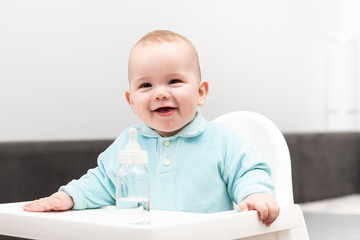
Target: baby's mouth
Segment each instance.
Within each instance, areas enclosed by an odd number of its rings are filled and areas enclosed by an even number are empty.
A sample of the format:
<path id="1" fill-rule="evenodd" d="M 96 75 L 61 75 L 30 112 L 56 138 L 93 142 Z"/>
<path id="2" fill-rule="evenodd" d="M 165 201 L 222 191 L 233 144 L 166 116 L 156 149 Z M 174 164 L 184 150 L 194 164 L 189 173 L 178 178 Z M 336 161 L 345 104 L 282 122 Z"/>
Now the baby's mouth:
<path id="1" fill-rule="evenodd" d="M 167 113 L 172 111 L 176 108 L 170 107 L 160 107 L 162 108 L 158 108 L 154 110 L 155 112 L 162 113 Z"/>

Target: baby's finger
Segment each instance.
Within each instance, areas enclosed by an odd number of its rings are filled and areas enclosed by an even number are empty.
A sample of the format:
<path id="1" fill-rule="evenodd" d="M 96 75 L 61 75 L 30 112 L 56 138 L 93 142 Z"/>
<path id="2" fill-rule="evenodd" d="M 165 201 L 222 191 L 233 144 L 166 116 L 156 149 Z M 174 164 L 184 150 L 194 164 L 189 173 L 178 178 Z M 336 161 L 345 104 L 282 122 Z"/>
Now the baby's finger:
<path id="1" fill-rule="evenodd" d="M 249 210 L 246 202 L 242 202 L 237 206 L 239 206 L 239 210 L 242 212 L 245 212 Z"/>
<path id="2" fill-rule="evenodd" d="M 38 203 L 36 201 L 32 201 L 34 202 L 31 202 L 23 206 L 23 210 L 26 211 L 31 211 L 29 212 L 36 211 L 37 207 L 38 209 Z"/>
<path id="3" fill-rule="evenodd" d="M 269 226 L 276 220 L 280 213 L 280 207 L 276 204 L 278 203 L 273 203 L 275 204 L 269 204 L 269 214 L 267 218 L 262 222 L 268 226 Z"/>
<path id="4" fill-rule="evenodd" d="M 269 214 L 268 207 L 265 202 L 261 202 L 257 204 L 256 205 L 255 207 L 258 212 L 259 216 L 259 219 L 263 221 L 267 219 Z"/>
<path id="5" fill-rule="evenodd" d="M 36 200 L 30 203 L 26 204 L 23 208 L 24 211 L 35 212 L 39 212 L 46 211 L 46 204 L 47 200 L 45 198 L 41 198 L 43 199 Z"/>

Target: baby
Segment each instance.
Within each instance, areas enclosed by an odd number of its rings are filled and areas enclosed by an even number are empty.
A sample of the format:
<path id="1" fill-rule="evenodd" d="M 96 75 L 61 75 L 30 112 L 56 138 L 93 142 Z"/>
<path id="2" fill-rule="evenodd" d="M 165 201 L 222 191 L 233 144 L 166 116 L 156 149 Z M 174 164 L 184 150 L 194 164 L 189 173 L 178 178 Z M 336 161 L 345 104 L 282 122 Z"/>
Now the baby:
<path id="1" fill-rule="evenodd" d="M 138 140 L 142 149 L 148 151 L 149 161 L 147 165 L 150 173 L 151 193 L 150 197 L 152 209 L 194 212 L 215 212 L 231 210 L 235 201 L 241 211 L 257 210 L 261 221 L 268 226 L 275 221 L 279 214 L 280 209 L 274 198 L 274 193 L 269 166 L 259 157 L 258 153 L 229 128 L 221 124 L 205 120 L 197 108 L 205 103 L 209 88 L 208 82 L 201 79 L 200 69 L 197 52 L 189 40 L 174 32 L 159 30 L 150 33 L 141 38 L 130 53 L 128 67 L 129 89 L 125 93 L 126 99 L 133 111 L 143 122 L 135 126 L 138 132 Z M 116 174 L 120 166 L 118 162 L 118 153 L 125 148 L 128 138 L 128 129 L 125 129 L 111 146 L 98 156 L 98 166 L 77 180 L 72 181 L 51 196 L 34 201 L 24 206 L 24 211 L 52 211 L 93 208 L 108 205 L 115 205 L 115 190 Z"/>

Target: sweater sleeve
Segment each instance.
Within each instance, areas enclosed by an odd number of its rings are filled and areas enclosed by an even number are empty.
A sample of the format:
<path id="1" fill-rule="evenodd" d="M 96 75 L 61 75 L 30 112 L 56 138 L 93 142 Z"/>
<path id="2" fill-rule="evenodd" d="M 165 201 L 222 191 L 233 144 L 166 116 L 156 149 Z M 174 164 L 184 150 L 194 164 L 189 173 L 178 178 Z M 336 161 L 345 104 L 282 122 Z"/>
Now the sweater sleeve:
<path id="1" fill-rule="evenodd" d="M 224 172 L 224 179 L 228 185 L 228 192 L 235 203 L 237 204 L 244 200 L 248 196 L 255 193 L 265 193 L 275 198 L 274 188 L 271 176 L 271 170 L 269 165 L 262 159 L 260 155 L 253 147 L 249 145 L 240 137 L 236 134 L 232 134 L 231 139 L 229 139 L 227 146 L 227 155 L 224 164 L 225 171 Z"/>
<path id="2" fill-rule="evenodd" d="M 111 145 L 102 153 L 98 156 L 98 167 L 91 169 L 79 179 L 73 180 L 64 186 L 60 187 L 59 191 L 63 191 L 73 198 L 74 204 L 73 209 L 78 209 L 95 208 L 108 205 L 114 205 L 116 196 L 116 173 L 120 166 L 118 162 L 118 154 L 120 147 L 125 140 L 123 134 L 117 138 L 115 142 Z"/>

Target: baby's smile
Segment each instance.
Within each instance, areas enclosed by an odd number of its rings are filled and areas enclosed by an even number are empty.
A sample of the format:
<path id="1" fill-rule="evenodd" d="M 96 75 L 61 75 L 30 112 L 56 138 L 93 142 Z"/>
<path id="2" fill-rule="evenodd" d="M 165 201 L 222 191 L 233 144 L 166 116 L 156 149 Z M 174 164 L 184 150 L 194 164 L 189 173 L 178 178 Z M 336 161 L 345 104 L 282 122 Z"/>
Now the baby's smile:
<path id="1" fill-rule="evenodd" d="M 163 116 L 169 116 L 173 114 L 175 112 L 176 108 L 172 107 L 161 107 L 154 110 L 154 113 L 155 111 L 158 115 Z"/>

